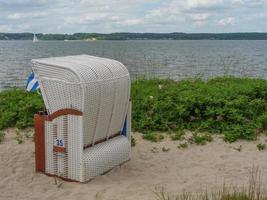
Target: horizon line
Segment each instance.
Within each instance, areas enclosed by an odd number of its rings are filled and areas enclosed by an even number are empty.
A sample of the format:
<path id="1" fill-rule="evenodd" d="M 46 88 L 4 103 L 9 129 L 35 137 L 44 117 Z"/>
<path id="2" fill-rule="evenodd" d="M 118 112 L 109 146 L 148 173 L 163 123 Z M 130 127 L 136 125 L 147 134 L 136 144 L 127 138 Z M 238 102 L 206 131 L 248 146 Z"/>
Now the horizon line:
<path id="1" fill-rule="evenodd" d="M 263 34 L 267 34 L 267 32 L 256 32 L 258 31 L 252 32 L 126 32 L 122 31 L 120 32 L 111 32 L 107 33 L 99 32 L 83 32 L 65 33 L 51 33 L 33 32 L 0 32 L 0 34 L 61 34 L 70 35 L 83 33 L 90 34 L 110 34 L 125 33 L 142 34 L 172 34 L 176 33 L 183 34 L 247 34 L 254 33 L 252 34 L 258 33 Z"/>

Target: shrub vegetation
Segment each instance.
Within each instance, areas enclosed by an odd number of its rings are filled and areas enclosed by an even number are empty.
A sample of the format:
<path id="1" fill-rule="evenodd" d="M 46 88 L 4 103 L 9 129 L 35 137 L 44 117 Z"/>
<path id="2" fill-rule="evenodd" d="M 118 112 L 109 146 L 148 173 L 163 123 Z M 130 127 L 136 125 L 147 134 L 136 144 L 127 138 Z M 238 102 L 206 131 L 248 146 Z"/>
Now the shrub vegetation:
<path id="1" fill-rule="evenodd" d="M 0 94 L 0 130 L 1 130 L 8 127 L 13 127 L 15 126 L 20 129 L 28 127 L 33 125 L 33 115 L 38 111 L 43 110 L 43 102 L 41 97 L 39 94 L 35 93 L 28 92 L 24 90 L 15 88 L 14 89 L 2 91 Z"/>
<path id="2" fill-rule="evenodd" d="M 131 96 L 133 105 L 132 112 L 133 130 L 144 133 L 144 138 L 156 141 L 161 140 L 163 136 L 157 136 L 154 132 L 164 131 L 174 133 L 171 138 L 175 140 L 182 137 L 184 128 L 190 130 L 197 132 L 219 133 L 223 134 L 226 141 L 232 142 L 238 139 L 244 139 L 251 140 L 255 139 L 258 133 L 267 129 L 267 81 L 258 79 L 223 77 L 204 81 L 199 79 L 179 81 L 155 79 L 149 80 L 140 78 L 132 82 Z M 33 115 L 44 107 L 40 94 L 27 92 L 21 89 L 16 89 L 7 90 L 0 93 L 0 130 L 9 127 L 15 126 L 20 129 L 33 125 Z M 210 135 L 194 135 L 194 141 L 202 144 L 211 140 Z"/>
<path id="3" fill-rule="evenodd" d="M 252 140 L 256 138 L 258 132 L 267 129 L 267 81 L 260 79 L 239 78 L 227 77 L 223 77 L 204 81 L 199 79 L 195 80 L 189 80 L 179 81 L 154 79 L 150 80 L 143 79 L 139 79 L 133 82 L 132 86 L 133 118 L 133 126 L 134 130 L 144 133 L 155 131 L 171 131 L 176 132 L 180 130 L 186 129 L 198 132 L 202 132 L 219 133 L 223 134 L 226 141 L 233 142 L 239 139 L 243 139 Z M 211 138 L 206 138 L 195 136 L 196 141 L 200 142 Z"/>

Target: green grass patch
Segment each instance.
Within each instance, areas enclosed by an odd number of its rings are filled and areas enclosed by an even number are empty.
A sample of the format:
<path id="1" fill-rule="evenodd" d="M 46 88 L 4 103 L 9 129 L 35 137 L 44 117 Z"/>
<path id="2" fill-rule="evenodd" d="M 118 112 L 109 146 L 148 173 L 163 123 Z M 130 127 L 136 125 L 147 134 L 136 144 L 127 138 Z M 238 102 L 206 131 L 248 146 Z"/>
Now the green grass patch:
<path id="1" fill-rule="evenodd" d="M 2 131 L 0 131 L 0 143 L 4 141 L 5 133 Z"/>
<path id="2" fill-rule="evenodd" d="M 194 143 L 198 145 L 204 145 L 208 142 L 211 142 L 212 140 L 212 136 L 210 134 L 202 133 L 193 133 L 193 135 L 189 140 L 189 142 L 193 144 Z"/>
<path id="3" fill-rule="evenodd" d="M 265 150 L 267 146 L 266 145 L 266 144 L 259 143 L 258 145 L 257 143 L 257 147 L 259 151 Z"/>
<path id="4" fill-rule="evenodd" d="M 143 139 L 150 140 L 148 141 L 156 142 L 160 141 L 164 139 L 164 136 L 161 134 L 153 132 L 148 132 L 150 133 L 143 134 Z"/>
<path id="5" fill-rule="evenodd" d="M 179 140 L 184 139 L 184 133 L 185 135 L 184 131 L 180 130 L 172 134 L 171 135 L 171 139 L 174 140 Z"/>
<path id="6" fill-rule="evenodd" d="M 136 146 L 136 141 L 134 137 L 132 135 L 131 138 L 131 145 L 132 147 Z"/>
<path id="7" fill-rule="evenodd" d="M 260 79 L 239 78 L 227 77 L 217 78 L 205 81 L 199 79 L 195 80 L 187 80 L 179 81 L 154 79 L 150 80 L 142 79 L 138 79 L 132 83 L 132 95 L 133 109 L 132 113 L 134 130 L 144 133 L 154 131 L 175 131 L 186 129 L 197 132 L 222 133 L 226 141 L 233 142 L 238 139 L 255 140 L 259 129 L 263 131 L 267 129 L 267 81 Z M 196 138 L 197 143 L 200 138 Z"/>
<path id="8" fill-rule="evenodd" d="M 183 149 L 188 148 L 188 143 L 186 142 L 182 142 L 184 143 L 181 143 L 177 146 L 179 149 Z"/>

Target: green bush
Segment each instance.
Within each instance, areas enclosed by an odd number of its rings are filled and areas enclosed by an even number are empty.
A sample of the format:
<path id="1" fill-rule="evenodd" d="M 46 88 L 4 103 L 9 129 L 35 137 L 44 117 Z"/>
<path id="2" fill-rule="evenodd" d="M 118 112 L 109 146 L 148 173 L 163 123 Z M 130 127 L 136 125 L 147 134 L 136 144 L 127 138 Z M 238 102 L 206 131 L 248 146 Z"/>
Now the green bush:
<path id="1" fill-rule="evenodd" d="M 232 125 L 228 127 L 227 128 L 229 129 L 224 132 L 224 140 L 226 141 L 233 142 L 237 140 L 237 139 L 241 139 L 252 140 L 256 139 L 256 133 L 253 129 L 253 128 L 246 125 L 234 124 L 236 125 Z"/>
<path id="2" fill-rule="evenodd" d="M 180 130 L 188 129 L 197 132 L 222 133 L 226 141 L 233 142 L 239 139 L 243 139 L 252 140 L 256 138 L 258 129 L 267 130 L 267 81 L 259 79 L 223 77 L 204 81 L 199 79 L 179 81 L 155 79 L 148 80 L 144 79 L 138 79 L 133 81 L 131 90 L 132 106 L 132 125 L 134 130 L 144 133 L 144 138 L 154 141 L 160 140 L 156 133 L 150 133 L 156 131 L 158 132 L 163 131 L 178 133 L 173 136 L 173 139 L 179 139 L 181 135 L 178 134 Z M 33 125 L 33 115 L 38 111 L 43 109 L 44 105 L 41 96 L 36 93 L 30 93 L 20 89 L 15 88 L 0 93 L 0 130 L 9 127 L 15 126 L 18 128 L 24 128 Z"/>
<path id="3" fill-rule="evenodd" d="M 258 117 L 257 122 L 258 128 L 262 129 L 263 130 L 267 130 L 267 113 L 264 113 L 264 114 Z"/>
<path id="4" fill-rule="evenodd" d="M 38 111 L 43 110 L 44 105 L 42 99 L 40 95 L 36 93 L 28 92 L 24 90 L 16 88 L 8 90 L 6 90 L 1 92 L 0 95 L 0 130 L 4 129 L 4 128 L 16 126 L 18 128 L 25 128 L 33 125 L 33 115 Z"/>
<path id="5" fill-rule="evenodd" d="M 0 131 L 0 143 L 4 141 L 5 133 L 2 131 Z"/>
<path id="6" fill-rule="evenodd" d="M 180 81 L 153 79 L 149 80 L 143 79 L 138 79 L 132 83 L 131 95 L 133 104 L 132 108 L 133 125 L 133 129 L 140 132 L 155 131 L 173 131 L 187 129 L 199 132 L 222 133 L 226 141 L 232 142 L 238 139 L 246 139 L 251 140 L 256 138 L 256 129 L 260 128 L 267 129 L 267 81 L 260 79 L 239 78 L 227 77 L 223 77 L 204 81 L 199 79 L 195 80 L 186 80 Z"/>

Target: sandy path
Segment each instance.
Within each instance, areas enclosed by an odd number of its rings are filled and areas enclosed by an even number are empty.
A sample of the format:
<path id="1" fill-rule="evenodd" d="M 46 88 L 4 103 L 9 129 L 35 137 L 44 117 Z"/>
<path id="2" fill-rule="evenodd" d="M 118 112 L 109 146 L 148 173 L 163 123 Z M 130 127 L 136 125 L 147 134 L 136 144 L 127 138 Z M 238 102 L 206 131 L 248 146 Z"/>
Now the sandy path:
<path id="1" fill-rule="evenodd" d="M 177 149 L 178 142 L 167 140 L 157 143 L 153 143 L 142 140 L 139 134 L 133 134 L 137 141 L 137 145 L 132 149 L 132 160 L 121 167 L 117 167 L 108 173 L 98 177 L 88 183 L 84 184 L 63 182 L 62 186 L 59 189 L 54 183 L 54 178 L 48 177 L 42 174 L 36 174 L 34 171 L 34 144 L 30 139 L 19 145 L 14 139 L 14 131 L 9 130 L 5 140 L 0 146 L 0 200 L 16 199 L 21 200 L 25 199 L 30 200 L 34 199 L 39 200 L 45 199 L 49 200 L 70 199 L 88 200 L 93 199 L 102 200 L 146 200 L 155 199 L 153 192 L 156 188 L 165 187 L 167 192 L 174 194 L 183 190 L 194 191 L 198 191 L 202 188 L 211 188 L 224 182 L 241 185 L 246 184 L 249 176 L 249 172 L 253 165 L 259 167 L 261 171 L 263 184 L 267 184 L 267 175 L 263 173 L 267 171 L 267 150 L 261 152 L 257 150 L 256 146 L 257 142 L 239 142 L 232 144 L 228 144 L 217 138 L 211 143 L 204 146 L 191 146 L 187 149 Z M 239 152 L 232 147 L 238 147 L 241 143 L 243 151 Z M 167 147 L 171 150 L 167 152 L 162 152 L 162 147 Z M 154 154 L 151 150 L 155 146 L 159 152 Z"/>

